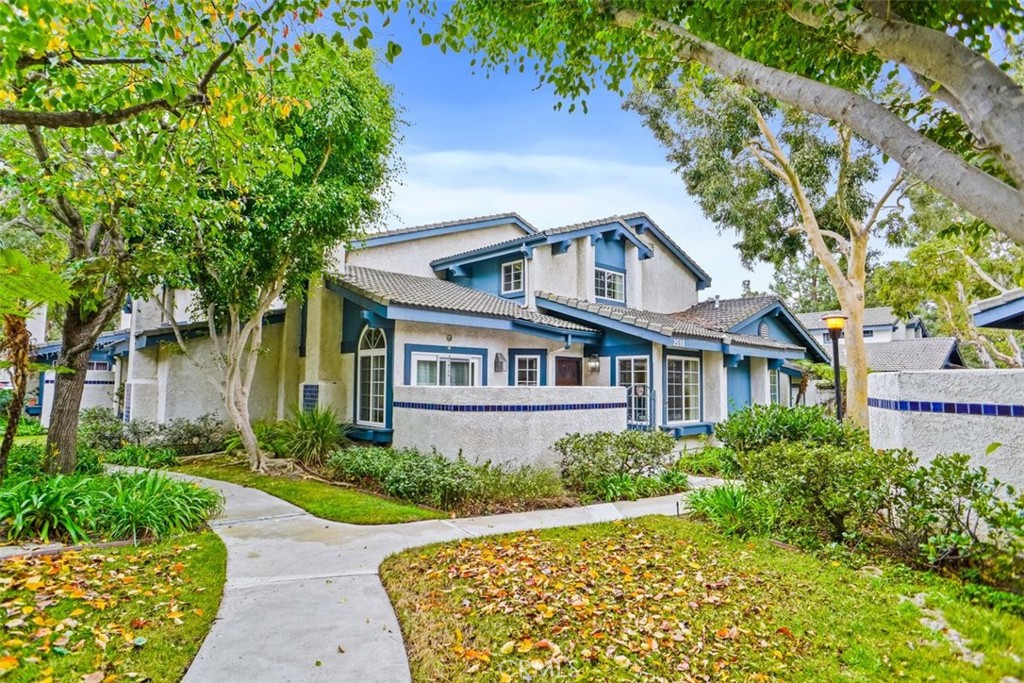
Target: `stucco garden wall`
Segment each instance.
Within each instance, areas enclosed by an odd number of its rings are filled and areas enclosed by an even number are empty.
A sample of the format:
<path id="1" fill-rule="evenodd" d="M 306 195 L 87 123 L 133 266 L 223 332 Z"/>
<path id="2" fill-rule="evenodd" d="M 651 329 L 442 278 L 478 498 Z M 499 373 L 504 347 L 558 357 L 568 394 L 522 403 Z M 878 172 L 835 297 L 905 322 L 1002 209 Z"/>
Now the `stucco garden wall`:
<path id="1" fill-rule="evenodd" d="M 432 448 L 452 458 L 461 454 L 472 462 L 490 461 L 496 463 L 554 465 L 558 457 L 551 447 L 556 440 L 572 432 L 622 431 L 626 426 L 625 390 L 617 387 L 463 387 L 457 388 L 396 386 L 394 394 L 394 425 L 393 444 L 397 447 L 413 447 L 427 452 Z"/>
<path id="2" fill-rule="evenodd" d="M 100 407 L 114 409 L 116 405 L 114 397 L 116 389 L 115 373 L 111 371 L 92 371 L 87 371 L 81 404 L 81 409 Z M 55 382 L 55 372 L 51 370 L 45 373 L 43 388 L 43 394 L 40 398 L 43 405 L 40 420 L 44 426 L 49 427 L 54 396 Z"/>
<path id="3" fill-rule="evenodd" d="M 941 370 L 924 372 L 874 373 L 869 376 L 869 404 L 871 443 L 876 448 L 910 448 L 923 463 L 938 454 L 959 452 L 971 455 L 973 465 L 984 465 L 996 478 L 1019 487 L 1024 485 L 1024 370 Z M 1003 444 L 989 455 L 985 451 L 994 443 Z"/>

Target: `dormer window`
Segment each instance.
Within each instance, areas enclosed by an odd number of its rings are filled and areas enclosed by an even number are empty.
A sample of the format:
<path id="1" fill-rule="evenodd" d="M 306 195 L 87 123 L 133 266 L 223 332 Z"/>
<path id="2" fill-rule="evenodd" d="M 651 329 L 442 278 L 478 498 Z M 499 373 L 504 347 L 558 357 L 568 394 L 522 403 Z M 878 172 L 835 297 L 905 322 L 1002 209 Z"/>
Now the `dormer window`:
<path id="1" fill-rule="evenodd" d="M 595 269 L 595 298 L 602 299 L 618 302 L 625 302 L 624 273 L 609 270 L 600 267 Z"/>
<path id="2" fill-rule="evenodd" d="M 524 290 L 524 260 L 512 261 L 514 262 L 503 263 L 501 267 L 501 295 L 521 294 Z"/>

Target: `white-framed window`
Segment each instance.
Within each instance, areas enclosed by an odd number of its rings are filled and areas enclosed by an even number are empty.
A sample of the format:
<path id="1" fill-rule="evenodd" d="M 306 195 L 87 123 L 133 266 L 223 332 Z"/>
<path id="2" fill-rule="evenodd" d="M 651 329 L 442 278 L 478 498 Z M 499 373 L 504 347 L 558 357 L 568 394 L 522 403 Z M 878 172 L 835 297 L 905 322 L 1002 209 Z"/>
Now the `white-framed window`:
<path id="1" fill-rule="evenodd" d="M 773 404 L 781 403 L 782 396 L 780 389 L 780 371 L 777 369 L 769 369 L 769 377 L 770 399 Z"/>
<path id="2" fill-rule="evenodd" d="M 509 294 L 522 293 L 524 290 L 524 260 L 513 261 L 501 264 L 501 294 Z"/>
<path id="3" fill-rule="evenodd" d="M 540 366 L 541 360 L 540 356 L 516 356 L 515 361 L 515 386 L 539 386 L 540 382 Z"/>
<path id="4" fill-rule="evenodd" d="M 669 422 L 682 422 L 699 421 L 701 416 L 700 359 L 691 357 L 675 357 L 669 356 L 666 361 L 666 398 L 667 418 Z"/>
<path id="5" fill-rule="evenodd" d="M 595 268 L 595 297 L 624 302 L 625 298 L 624 275 L 625 274 L 601 268 Z"/>
<path id="6" fill-rule="evenodd" d="M 110 371 L 110 363 L 106 361 L 89 361 L 87 368 L 90 371 Z"/>
<path id="7" fill-rule="evenodd" d="M 634 357 L 621 357 L 617 359 L 617 382 L 618 386 L 627 388 L 627 424 L 648 424 L 650 416 L 650 394 L 648 358 L 644 356 L 636 356 Z"/>
<path id="8" fill-rule="evenodd" d="M 413 353 L 411 357 L 413 377 L 412 384 L 419 386 L 480 386 L 480 356 L 445 355 L 421 353 Z"/>
<path id="9" fill-rule="evenodd" d="M 361 335 L 357 353 L 357 385 L 358 389 L 357 404 L 357 423 L 373 426 L 384 426 L 387 376 L 386 360 L 387 344 L 384 332 L 378 329 L 366 328 Z"/>

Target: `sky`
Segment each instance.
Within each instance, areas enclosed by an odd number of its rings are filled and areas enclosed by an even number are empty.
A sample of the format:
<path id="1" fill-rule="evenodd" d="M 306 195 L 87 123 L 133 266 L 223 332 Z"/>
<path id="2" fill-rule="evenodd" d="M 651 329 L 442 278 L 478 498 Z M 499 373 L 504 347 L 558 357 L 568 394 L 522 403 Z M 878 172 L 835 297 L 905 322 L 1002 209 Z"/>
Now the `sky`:
<path id="1" fill-rule="evenodd" d="M 515 211 L 541 229 L 637 211 L 647 212 L 712 278 L 712 286 L 700 296 L 740 296 L 743 280 L 750 280 L 754 290 L 767 290 L 772 278 L 771 266 L 760 266 L 753 272 L 744 269 L 733 246 L 735 233 L 719 234 L 690 197 L 653 135 L 644 128 L 638 115 L 622 110 L 619 96 L 601 91 L 588 98 L 589 113 L 553 110 L 558 99 L 550 88 L 539 88 L 535 74 L 474 73 L 468 54 L 442 53 L 436 46 L 424 47 L 408 20 L 397 16 L 386 29 L 375 25 L 373 45 L 382 51 L 390 39 L 404 48 L 393 64 L 381 63 L 380 77 L 395 88 L 395 98 L 405 122 L 398 152 L 402 167 L 393 189 L 389 228 Z M 316 29 L 330 33 L 334 26 L 326 18 Z"/>

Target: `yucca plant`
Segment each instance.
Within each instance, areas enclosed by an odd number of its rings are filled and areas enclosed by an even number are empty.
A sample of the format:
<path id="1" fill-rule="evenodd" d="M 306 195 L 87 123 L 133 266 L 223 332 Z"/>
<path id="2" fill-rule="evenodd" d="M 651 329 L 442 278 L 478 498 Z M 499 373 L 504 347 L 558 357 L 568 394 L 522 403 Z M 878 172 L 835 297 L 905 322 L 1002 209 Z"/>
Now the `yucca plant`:
<path id="1" fill-rule="evenodd" d="M 350 426 L 340 423 L 334 411 L 328 408 L 316 407 L 307 411 L 292 409 L 291 418 L 283 427 L 280 445 L 286 454 L 297 459 L 305 464 L 319 466 L 345 439 Z"/>

